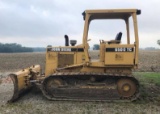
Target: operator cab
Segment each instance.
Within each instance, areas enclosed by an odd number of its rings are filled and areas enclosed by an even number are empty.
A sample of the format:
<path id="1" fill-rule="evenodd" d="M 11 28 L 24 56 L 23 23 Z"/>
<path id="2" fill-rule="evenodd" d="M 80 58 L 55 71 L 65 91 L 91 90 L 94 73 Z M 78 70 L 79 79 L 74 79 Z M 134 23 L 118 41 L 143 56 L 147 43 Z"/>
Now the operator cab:
<path id="1" fill-rule="evenodd" d="M 82 14 L 85 21 L 84 32 L 83 37 L 84 53 L 86 58 L 85 61 L 87 63 L 91 61 L 92 63 L 91 65 L 93 66 L 95 65 L 96 66 L 97 64 L 101 66 L 105 65 L 108 66 L 122 65 L 129 66 L 133 66 L 137 67 L 138 63 L 138 55 L 139 43 L 138 32 L 137 19 L 137 15 L 141 14 L 141 11 L 136 9 L 113 9 L 111 10 L 87 10 Z M 94 31 L 90 32 L 93 34 L 93 38 L 94 36 L 99 37 L 100 43 L 99 46 L 99 60 L 93 63 L 91 60 L 93 59 L 91 58 L 90 60 L 88 48 L 89 50 L 88 43 L 88 34 L 90 26 L 91 22 L 95 20 L 105 20 L 108 25 L 109 23 L 109 26 L 105 26 L 103 24 L 101 28 L 98 28 L 97 26 L 93 26 L 94 30 Z M 110 40 L 108 38 L 113 38 L 110 34 L 116 32 L 119 27 L 123 27 L 123 31 L 121 28 L 121 32 L 118 32 L 114 40 Z M 104 30 L 104 26 L 106 31 L 107 28 L 108 36 L 107 40 L 106 38 L 103 38 L 103 40 L 100 40 L 102 38 L 98 36 L 100 35 L 106 36 L 100 31 L 103 31 Z M 132 29 L 131 29 L 133 34 L 130 34 L 130 22 L 134 23 L 133 24 Z M 113 25 L 115 24 L 114 22 L 119 22 L 118 27 Z M 121 43 L 122 41 L 122 32 L 124 33 L 123 43 Z M 113 21 L 111 22 L 107 21 L 110 20 Z M 94 33 L 97 32 L 98 34 Z M 95 40 L 94 38 L 93 43 Z M 110 29 L 114 28 L 113 29 L 113 30 Z M 96 31 L 95 30 L 96 27 Z"/>

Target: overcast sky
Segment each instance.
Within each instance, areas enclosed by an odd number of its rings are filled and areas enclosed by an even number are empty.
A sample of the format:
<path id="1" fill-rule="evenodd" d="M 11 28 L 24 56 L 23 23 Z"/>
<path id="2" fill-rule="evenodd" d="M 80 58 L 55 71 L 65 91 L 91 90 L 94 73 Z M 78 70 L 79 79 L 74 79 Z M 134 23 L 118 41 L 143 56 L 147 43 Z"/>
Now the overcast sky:
<path id="1" fill-rule="evenodd" d="M 103 9 L 134 8 L 142 10 L 142 14 L 138 17 L 139 35 L 140 43 L 140 47 L 159 47 L 156 42 L 160 37 L 160 0 L 78 0 L 35 0 L 0 0 L 0 42 L 5 43 L 13 43 L 13 42 L 21 44 L 24 46 L 39 47 L 45 47 L 48 45 L 56 46 L 60 45 L 64 45 L 64 35 L 68 34 L 70 39 L 77 39 L 79 44 L 82 43 L 83 30 L 84 26 L 84 22 L 82 16 L 82 12 L 87 9 Z M 124 32 L 123 41 L 125 42 L 126 37 L 124 29 L 125 26 L 123 21 L 108 21 L 97 21 L 91 23 L 90 29 L 88 37 L 92 39 L 91 45 L 95 43 L 99 43 L 98 40 L 101 39 L 107 40 L 110 39 L 114 39 L 117 33 L 120 31 Z"/>

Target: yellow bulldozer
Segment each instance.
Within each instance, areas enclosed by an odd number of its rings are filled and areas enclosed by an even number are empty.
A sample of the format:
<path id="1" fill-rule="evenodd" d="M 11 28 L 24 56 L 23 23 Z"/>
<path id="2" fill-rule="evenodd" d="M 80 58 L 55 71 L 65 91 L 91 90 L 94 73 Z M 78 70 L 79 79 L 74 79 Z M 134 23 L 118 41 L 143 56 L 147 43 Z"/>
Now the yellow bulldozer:
<path id="1" fill-rule="evenodd" d="M 53 46 L 47 46 L 46 50 L 45 73 L 42 73 L 41 70 L 40 65 L 34 65 L 30 67 L 9 75 L 13 81 L 14 85 L 14 93 L 12 97 L 8 102 L 14 102 L 23 94 L 29 89 L 35 86 L 39 87 L 45 97 L 50 100 L 68 100 L 91 101 L 95 101 L 118 100 L 129 100 L 131 101 L 137 99 L 139 92 L 139 83 L 137 79 L 132 75 L 132 70 L 137 69 L 138 67 L 138 61 L 139 41 L 138 34 L 137 15 L 141 14 L 141 10 L 135 9 L 107 9 L 102 10 L 86 10 L 82 13 L 84 21 L 84 30 L 83 35 L 82 44 L 76 45 L 77 41 L 75 40 L 70 40 L 66 34 L 65 37 L 65 46 L 51 47 Z M 104 40 L 100 40 L 99 45 L 100 45 L 99 54 L 99 59 L 94 60 L 90 57 L 89 52 L 88 36 L 89 26 L 92 21 L 98 19 L 117 19 L 125 21 L 126 26 L 126 44 L 121 43 L 122 32 L 119 32 L 116 37 L 108 41 Z M 130 43 L 130 33 L 129 18 L 132 18 L 133 22 L 134 38 L 134 43 Z"/>

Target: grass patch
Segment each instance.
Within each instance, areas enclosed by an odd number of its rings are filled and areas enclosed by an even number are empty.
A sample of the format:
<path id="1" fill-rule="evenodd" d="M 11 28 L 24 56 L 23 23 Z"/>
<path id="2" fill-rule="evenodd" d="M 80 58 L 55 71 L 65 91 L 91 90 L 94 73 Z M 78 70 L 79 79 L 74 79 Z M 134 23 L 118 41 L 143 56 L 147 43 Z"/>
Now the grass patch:
<path id="1" fill-rule="evenodd" d="M 155 84 L 156 86 L 160 86 L 160 73 L 156 72 L 135 72 L 134 74 L 137 79 L 143 84 L 150 83 L 151 84 Z"/>
<path id="2" fill-rule="evenodd" d="M 153 102 L 159 105 L 160 99 L 160 90 L 159 92 L 160 88 L 160 73 L 154 72 L 134 72 L 134 76 L 139 80 L 140 86 L 140 101 L 137 103 L 152 103 L 150 102 L 154 103 Z"/>

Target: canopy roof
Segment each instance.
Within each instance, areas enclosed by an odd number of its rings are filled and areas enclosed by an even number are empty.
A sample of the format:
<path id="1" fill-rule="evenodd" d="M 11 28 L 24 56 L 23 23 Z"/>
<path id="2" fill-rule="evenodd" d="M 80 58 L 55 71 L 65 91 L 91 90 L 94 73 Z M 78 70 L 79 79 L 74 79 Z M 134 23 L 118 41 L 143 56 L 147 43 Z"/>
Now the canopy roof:
<path id="1" fill-rule="evenodd" d="M 86 10 L 82 13 L 84 17 L 84 20 L 87 13 L 88 14 L 90 15 L 90 20 L 97 19 L 124 19 L 128 18 L 134 13 L 138 14 L 137 15 L 141 13 L 141 11 L 136 9 L 111 9 L 107 10 Z"/>

